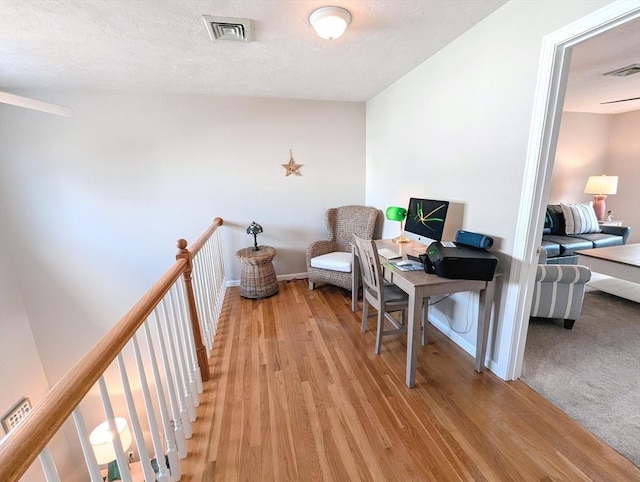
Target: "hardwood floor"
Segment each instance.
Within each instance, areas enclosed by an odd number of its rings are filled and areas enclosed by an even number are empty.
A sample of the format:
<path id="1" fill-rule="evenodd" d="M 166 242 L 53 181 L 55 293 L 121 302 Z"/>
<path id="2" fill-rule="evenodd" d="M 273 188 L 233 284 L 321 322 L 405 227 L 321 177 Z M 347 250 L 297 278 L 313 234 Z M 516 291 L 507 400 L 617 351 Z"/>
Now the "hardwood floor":
<path id="1" fill-rule="evenodd" d="M 374 354 L 375 319 L 371 320 L 366 334 L 360 333 L 360 313 L 350 312 L 350 293 L 328 285 L 309 292 L 306 279 L 280 283 L 280 293 L 263 301 L 240 298 L 238 288 L 228 289 L 210 363 L 212 379 L 205 383 L 192 438 L 188 441 L 189 457 L 182 462 L 183 481 L 446 481 L 450 480 L 489 481 L 556 481 L 565 480 L 640 481 L 640 469 L 600 441 L 521 382 L 504 382 L 489 372 L 475 373 L 472 358 L 429 324 L 429 344 L 420 350 L 415 389 L 408 389 L 404 382 L 406 345 L 404 335 L 384 337 L 380 356 Z"/>

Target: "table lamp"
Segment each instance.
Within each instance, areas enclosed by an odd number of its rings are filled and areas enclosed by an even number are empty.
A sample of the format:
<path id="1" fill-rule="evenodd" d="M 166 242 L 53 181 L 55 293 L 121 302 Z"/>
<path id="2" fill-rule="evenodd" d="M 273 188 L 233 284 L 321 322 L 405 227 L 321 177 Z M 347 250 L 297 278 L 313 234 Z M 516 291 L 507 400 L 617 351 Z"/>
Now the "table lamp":
<path id="1" fill-rule="evenodd" d="M 604 221 L 606 217 L 606 207 L 605 200 L 609 194 L 616 194 L 617 192 L 618 176 L 610 176 L 602 175 L 600 176 L 590 176 L 585 187 L 584 192 L 586 194 L 594 194 L 594 202 L 593 207 L 596 217 L 599 221 Z"/>
<path id="2" fill-rule="evenodd" d="M 119 468 L 117 463 L 115 451 L 113 443 L 113 436 L 109 428 L 108 422 L 103 422 L 92 431 L 89 438 L 97 461 L 99 465 L 103 465 L 108 464 L 108 473 L 107 478 L 108 482 L 121 479 Z M 132 436 L 128 426 L 127 422 L 124 418 L 118 417 L 115 420 L 121 443 L 124 451 L 128 450 L 132 442 Z"/>
<path id="3" fill-rule="evenodd" d="M 259 234 L 263 232 L 263 230 L 262 226 L 252 221 L 252 222 L 246 230 L 247 234 L 252 234 L 254 237 L 254 250 L 256 251 L 260 249 L 257 243 L 257 234 Z"/>
<path id="4" fill-rule="evenodd" d="M 406 243 L 412 241 L 403 235 L 403 222 L 407 215 L 407 209 L 400 207 L 392 206 L 388 207 L 385 214 L 387 219 L 393 221 L 400 221 L 400 236 L 393 238 L 393 242 L 398 243 Z"/>

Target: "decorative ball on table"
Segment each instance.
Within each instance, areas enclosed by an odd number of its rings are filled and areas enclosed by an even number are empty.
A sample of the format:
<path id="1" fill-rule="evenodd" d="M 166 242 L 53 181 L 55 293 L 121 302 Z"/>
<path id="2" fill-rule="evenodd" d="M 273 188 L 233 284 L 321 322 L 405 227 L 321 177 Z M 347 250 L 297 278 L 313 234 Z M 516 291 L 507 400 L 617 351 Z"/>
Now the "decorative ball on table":
<path id="1" fill-rule="evenodd" d="M 392 240 L 396 243 L 406 243 L 412 241 L 403 235 L 403 222 L 407 215 L 407 209 L 400 207 L 392 206 L 387 208 L 385 215 L 388 220 L 400 222 L 400 235 Z"/>
<path id="2" fill-rule="evenodd" d="M 254 236 L 254 250 L 256 251 L 260 249 L 257 243 L 257 235 L 263 232 L 263 230 L 262 226 L 258 224 L 254 221 L 252 221 L 252 222 L 247 228 L 246 233 Z"/>

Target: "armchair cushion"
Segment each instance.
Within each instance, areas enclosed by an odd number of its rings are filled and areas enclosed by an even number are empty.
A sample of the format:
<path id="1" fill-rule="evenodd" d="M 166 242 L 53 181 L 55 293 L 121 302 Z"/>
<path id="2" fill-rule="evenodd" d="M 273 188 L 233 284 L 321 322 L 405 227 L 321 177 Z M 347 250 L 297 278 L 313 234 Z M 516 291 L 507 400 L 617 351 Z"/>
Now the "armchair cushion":
<path id="1" fill-rule="evenodd" d="M 343 252 L 333 252 L 311 258 L 310 267 L 350 273 L 351 271 L 352 254 L 350 253 Z"/>
<path id="2" fill-rule="evenodd" d="M 312 258 L 333 252 L 335 244 L 332 240 L 319 240 L 311 243 L 308 247 L 306 252 L 306 256 L 307 260 L 311 260 Z"/>
<path id="3" fill-rule="evenodd" d="M 593 243 L 590 241 L 581 237 L 567 236 L 549 235 L 544 237 L 545 244 L 542 245 L 547 251 L 548 256 L 551 257 L 550 250 L 552 248 L 552 244 L 556 244 L 559 248 L 562 256 L 569 256 L 574 254 L 578 250 L 584 250 L 593 248 Z"/>
<path id="4" fill-rule="evenodd" d="M 308 247 L 306 253 L 309 288 L 313 290 L 317 282 L 327 283 L 351 290 L 352 252 L 353 234 L 366 239 L 372 239 L 378 214 L 376 208 L 356 205 L 349 205 L 328 209 L 325 213 L 325 222 L 330 239 L 312 242 Z"/>

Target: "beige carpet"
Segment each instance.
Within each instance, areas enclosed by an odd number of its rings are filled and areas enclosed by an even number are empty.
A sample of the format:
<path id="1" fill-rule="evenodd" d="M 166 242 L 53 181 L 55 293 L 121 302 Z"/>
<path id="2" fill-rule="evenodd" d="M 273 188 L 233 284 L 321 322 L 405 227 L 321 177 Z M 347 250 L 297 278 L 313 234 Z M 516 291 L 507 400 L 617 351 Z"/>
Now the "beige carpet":
<path id="1" fill-rule="evenodd" d="M 602 292 L 596 291 L 586 293 L 582 314 L 571 330 L 563 329 L 562 320 L 548 320 L 533 318 L 530 321 L 521 380 L 553 403 L 635 464 L 640 466 L 640 304 Z"/>

